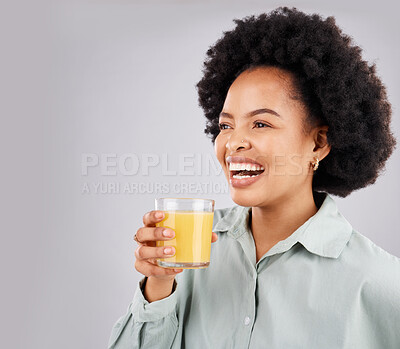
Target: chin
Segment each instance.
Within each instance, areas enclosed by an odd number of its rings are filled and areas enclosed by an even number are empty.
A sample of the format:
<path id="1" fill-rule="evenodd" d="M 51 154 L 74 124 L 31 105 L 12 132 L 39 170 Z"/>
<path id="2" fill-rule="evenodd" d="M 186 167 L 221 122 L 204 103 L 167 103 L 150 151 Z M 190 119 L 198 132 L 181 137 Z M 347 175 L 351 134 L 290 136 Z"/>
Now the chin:
<path id="1" fill-rule="evenodd" d="M 241 193 L 240 190 L 230 188 L 230 194 L 231 198 L 237 205 L 247 207 L 255 207 L 260 206 L 262 201 L 263 201 L 258 192 L 258 194 L 250 191 L 245 192 L 244 189 Z M 265 197 L 264 200 L 265 202 Z"/>

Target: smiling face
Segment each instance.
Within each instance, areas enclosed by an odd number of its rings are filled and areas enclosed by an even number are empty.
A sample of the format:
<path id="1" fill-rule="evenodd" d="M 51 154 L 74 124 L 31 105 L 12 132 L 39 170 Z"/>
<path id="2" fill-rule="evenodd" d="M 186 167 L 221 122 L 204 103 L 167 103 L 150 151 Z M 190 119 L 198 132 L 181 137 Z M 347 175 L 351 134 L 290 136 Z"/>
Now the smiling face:
<path id="1" fill-rule="evenodd" d="M 306 117 L 306 111 L 301 102 L 290 98 L 290 94 L 293 89 L 291 74 L 283 70 L 272 67 L 259 67 L 242 72 L 229 88 L 219 120 L 220 132 L 215 141 L 215 147 L 216 155 L 230 184 L 230 191 L 233 201 L 239 205 L 250 207 L 262 207 L 276 204 L 295 195 L 301 195 L 311 190 L 313 170 L 311 164 L 317 155 L 320 161 L 329 151 L 324 148 L 323 152 L 317 147 L 320 131 L 326 132 L 327 128 L 322 127 L 313 129 L 306 135 L 303 130 L 304 121 Z"/>

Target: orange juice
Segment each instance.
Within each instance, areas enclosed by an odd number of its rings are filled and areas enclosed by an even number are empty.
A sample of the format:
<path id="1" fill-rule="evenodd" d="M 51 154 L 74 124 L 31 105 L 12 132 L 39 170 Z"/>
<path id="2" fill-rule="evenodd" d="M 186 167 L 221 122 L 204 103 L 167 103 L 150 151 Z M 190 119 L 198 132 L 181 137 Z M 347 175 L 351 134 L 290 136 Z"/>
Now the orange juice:
<path id="1" fill-rule="evenodd" d="M 213 217 L 213 212 L 177 211 L 165 211 L 165 219 L 156 226 L 167 227 L 175 231 L 175 238 L 165 241 L 157 241 L 155 246 L 174 246 L 176 251 L 175 255 L 171 257 L 157 259 L 163 262 L 165 267 L 169 267 L 169 262 L 177 265 L 171 265 L 170 267 L 181 268 L 204 268 L 209 265 L 211 244 Z"/>

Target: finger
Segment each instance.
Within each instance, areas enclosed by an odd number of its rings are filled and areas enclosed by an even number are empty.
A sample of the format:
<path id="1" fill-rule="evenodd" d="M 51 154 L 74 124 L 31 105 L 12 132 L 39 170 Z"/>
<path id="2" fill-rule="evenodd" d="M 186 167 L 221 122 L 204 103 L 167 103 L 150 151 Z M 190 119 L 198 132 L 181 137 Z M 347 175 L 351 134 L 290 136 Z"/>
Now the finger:
<path id="1" fill-rule="evenodd" d="M 157 224 L 155 223 L 162 221 L 164 217 L 164 213 L 163 211 L 159 211 L 153 210 L 154 211 L 147 212 L 143 217 L 143 224 L 146 226 L 153 227 Z"/>
<path id="2" fill-rule="evenodd" d="M 172 246 L 156 247 L 152 247 L 141 245 L 135 250 L 135 255 L 136 259 L 141 260 L 152 258 L 165 258 L 173 256 L 175 253 L 175 248 Z"/>
<path id="3" fill-rule="evenodd" d="M 166 268 L 161 267 L 148 263 L 144 260 L 136 260 L 135 265 L 135 269 L 140 273 L 146 276 L 161 276 L 174 275 L 178 274 L 183 271 L 182 269 L 178 269 Z"/>
<path id="4" fill-rule="evenodd" d="M 214 232 L 212 232 L 212 240 L 211 241 L 212 243 L 217 241 L 218 239 L 218 235 Z"/>
<path id="5" fill-rule="evenodd" d="M 169 240 L 175 237 L 175 233 L 172 229 L 163 227 L 142 227 L 137 230 L 136 235 L 136 239 L 140 242 L 152 241 L 156 241 Z"/>

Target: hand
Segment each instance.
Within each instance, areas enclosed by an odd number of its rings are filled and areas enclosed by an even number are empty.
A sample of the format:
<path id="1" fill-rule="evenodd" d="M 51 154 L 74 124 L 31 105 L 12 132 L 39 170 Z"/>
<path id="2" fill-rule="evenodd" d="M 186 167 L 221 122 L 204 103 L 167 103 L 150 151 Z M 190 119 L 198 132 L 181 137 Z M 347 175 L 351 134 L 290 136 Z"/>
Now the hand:
<path id="1" fill-rule="evenodd" d="M 157 265 L 156 259 L 161 258 L 167 258 L 173 256 L 175 253 L 175 248 L 172 246 L 156 247 L 156 241 L 172 240 L 175 236 L 175 232 L 169 228 L 161 227 L 156 227 L 156 224 L 164 219 L 164 211 L 150 211 L 143 216 L 143 220 L 144 226 L 138 229 L 136 233 L 136 238 L 139 242 L 135 254 L 136 259 L 135 264 L 135 269 L 140 273 L 148 277 L 151 277 L 158 280 L 164 280 L 169 281 L 174 279 L 177 274 L 183 271 L 183 269 L 164 268 Z M 218 238 L 217 234 L 213 232 L 211 242 L 215 242 Z"/>

